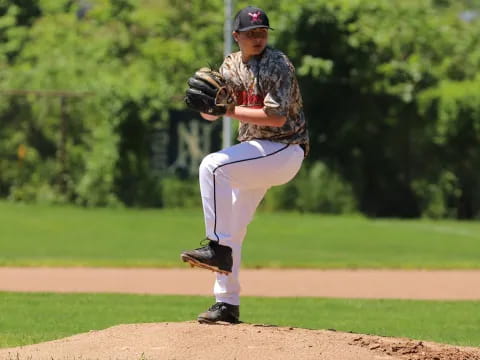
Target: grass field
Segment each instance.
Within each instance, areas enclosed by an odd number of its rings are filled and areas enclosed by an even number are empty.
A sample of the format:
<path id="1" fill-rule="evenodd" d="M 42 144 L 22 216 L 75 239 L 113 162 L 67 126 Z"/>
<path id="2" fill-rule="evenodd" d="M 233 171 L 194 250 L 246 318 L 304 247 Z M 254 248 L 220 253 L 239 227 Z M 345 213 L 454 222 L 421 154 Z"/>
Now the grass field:
<path id="1" fill-rule="evenodd" d="M 431 221 L 419 220 L 373 220 L 358 216 L 342 217 L 285 213 L 258 213 L 250 228 L 244 248 L 244 267 L 370 268 L 480 268 L 480 222 Z M 197 247 L 204 234 L 201 210 L 86 209 L 65 206 L 59 207 L 13 204 L 0 201 L 0 266 L 12 265 L 23 266 L 45 265 L 54 266 L 146 266 L 180 267 L 179 254 L 182 250 Z M 439 302 L 433 301 L 357 300 L 306 298 L 259 298 L 245 297 L 242 301 L 242 320 L 248 322 L 321 329 L 328 329 L 389 336 L 400 336 L 460 345 L 480 346 L 480 301 Z M 196 315 L 211 305 L 211 298 L 201 297 L 155 296 L 105 294 L 52 294 L 0 292 L 0 348 L 40 342 L 124 323 L 195 320 Z"/>
<path id="2" fill-rule="evenodd" d="M 250 227 L 244 247 L 243 263 L 244 267 L 300 267 L 323 268 L 480 268 L 480 222 L 408 220 L 372 220 L 358 216 L 346 217 L 285 213 L 258 213 Z M 43 265 L 58 266 L 62 265 L 113 266 L 146 266 L 182 267 L 178 254 L 183 250 L 197 247 L 204 234 L 203 218 L 200 210 L 87 209 L 71 207 L 53 207 L 37 205 L 25 205 L 0 202 L 0 266 L 17 265 L 24 266 Z"/>
<path id="3" fill-rule="evenodd" d="M 242 299 L 241 314 L 243 322 L 300 327 L 314 329 L 333 329 L 358 333 L 406 337 L 452 344 L 472 346 L 480 346 L 480 302 L 467 301 L 457 302 L 378 300 L 358 300 L 303 298 L 256 298 L 246 297 Z M 103 329 L 114 325 L 128 323 L 185 321 L 195 319 L 197 314 L 211 305 L 211 298 L 199 297 L 125 295 L 107 294 L 46 294 L 0 293 L 0 301 L 2 308 L 0 315 L 0 347 L 9 347 L 40 342 L 63 337 L 95 329 Z"/>

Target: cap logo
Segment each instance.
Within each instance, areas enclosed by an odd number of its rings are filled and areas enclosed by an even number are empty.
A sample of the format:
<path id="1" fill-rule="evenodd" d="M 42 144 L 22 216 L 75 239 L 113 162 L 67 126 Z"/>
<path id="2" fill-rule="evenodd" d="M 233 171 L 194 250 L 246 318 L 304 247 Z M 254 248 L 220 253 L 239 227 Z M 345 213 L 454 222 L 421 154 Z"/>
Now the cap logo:
<path id="1" fill-rule="evenodd" d="M 262 12 L 258 11 L 255 13 L 250 13 L 249 11 L 248 15 L 249 15 L 251 19 L 250 18 L 251 23 L 256 23 L 261 22 L 261 21 L 260 17 L 261 13 Z"/>

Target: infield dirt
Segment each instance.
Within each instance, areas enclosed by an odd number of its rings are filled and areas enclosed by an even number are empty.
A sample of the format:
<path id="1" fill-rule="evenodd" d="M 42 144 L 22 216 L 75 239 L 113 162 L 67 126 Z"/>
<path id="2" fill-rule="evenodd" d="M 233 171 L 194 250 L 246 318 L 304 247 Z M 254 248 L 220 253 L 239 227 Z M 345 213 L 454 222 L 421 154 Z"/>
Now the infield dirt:
<path id="1" fill-rule="evenodd" d="M 310 297 L 361 298 L 418 299 L 453 300 L 480 300 L 480 270 L 364 270 L 268 269 L 241 269 L 242 296 L 257 296 L 278 297 L 287 296 Z M 199 269 L 162 269 L 86 268 L 46 268 L 20 267 L 16 268 L 0 267 L 0 291 L 45 292 L 88 292 L 185 295 L 212 295 L 214 276 L 211 272 Z"/>
<path id="2" fill-rule="evenodd" d="M 408 339 L 382 337 L 323 330 L 311 330 L 288 327 L 276 327 L 264 325 L 245 324 L 233 325 L 203 325 L 193 322 L 183 323 L 161 323 L 120 325 L 100 331 L 94 331 L 36 345 L 0 350 L 0 359 L 11 360 L 60 360 L 87 359 L 110 360 L 185 359 L 300 359 L 333 360 L 386 360 L 390 359 L 407 360 L 480 360 L 480 349 L 449 346 L 428 342 L 413 341 Z"/>
<path id="3" fill-rule="evenodd" d="M 221 325 L 202 325 L 192 321 L 180 323 L 155 323 L 120 325 L 103 330 L 93 331 L 39 344 L 0 350 L 0 360 L 120 360 L 187 359 L 203 360 L 260 359 L 377 360 L 480 360 L 480 348 L 459 347 L 402 338 L 393 338 L 325 330 L 312 330 L 256 324 Z M 363 270 L 354 271 L 340 270 L 325 271 L 303 270 L 270 270 L 266 271 L 244 270 L 242 279 L 248 294 L 259 296 L 311 296 L 405 298 L 480 299 L 480 271 L 385 271 Z M 157 269 L 98 269 L 0 268 L 0 290 L 20 291 L 164 293 L 173 293 L 187 289 L 195 289 L 191 295 L 202 295 L 211 291 L 212 274 L 201 270 Z M 191 281 L 192 287 L 185 286 L 186 278 Z M 173 286 L 179 283 L 183 285 L 178 289 Z M 289 289 L 288 293 L 279 290 Z"/>

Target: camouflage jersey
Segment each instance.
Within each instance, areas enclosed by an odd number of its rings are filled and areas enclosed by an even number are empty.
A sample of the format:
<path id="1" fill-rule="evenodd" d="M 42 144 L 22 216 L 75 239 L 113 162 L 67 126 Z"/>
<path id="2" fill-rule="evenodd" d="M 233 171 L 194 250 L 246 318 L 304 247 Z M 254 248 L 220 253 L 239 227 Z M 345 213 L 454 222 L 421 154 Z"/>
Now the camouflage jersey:
<path id="1" fill-rule="evenodd" d="M 221 67 L 220 71 L 234 92 L 236 105 L 263 109 L 267 115 L 276 116 L 286 116 L 286 123 L 281 127 L 262 126 L 248 123 L 240 123 L 238 141 L 245 141 L 255 139 L 263 139 L 277 142 L 302 145 L 307 156 L 309 145 L 307 123 L 304 115 L 302 99 L 295 75 L 295 69 L 285 54 L 278 50 L 267 47 L 262 54 L 251 58 L 246 64 L 242 62 L 241 52 L 232 53 L 226 57 Z"/>

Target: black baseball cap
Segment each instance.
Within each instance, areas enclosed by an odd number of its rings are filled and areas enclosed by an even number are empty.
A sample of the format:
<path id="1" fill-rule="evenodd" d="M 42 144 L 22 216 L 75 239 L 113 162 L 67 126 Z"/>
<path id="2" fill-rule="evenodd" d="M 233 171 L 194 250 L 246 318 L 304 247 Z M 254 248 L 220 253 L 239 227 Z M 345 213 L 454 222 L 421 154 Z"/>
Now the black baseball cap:
<path id="1" fill-rule="evenodd" d="M 233 26 L 233 30 L 237 32 L 242 31 L 247 31 L 256 28 L 265 28 L 273 30 L 269 25 L 269 20 L 266 14 L 262 9 L 252 6 L 248 6 L 237 13 L 234 19 Z"/>

